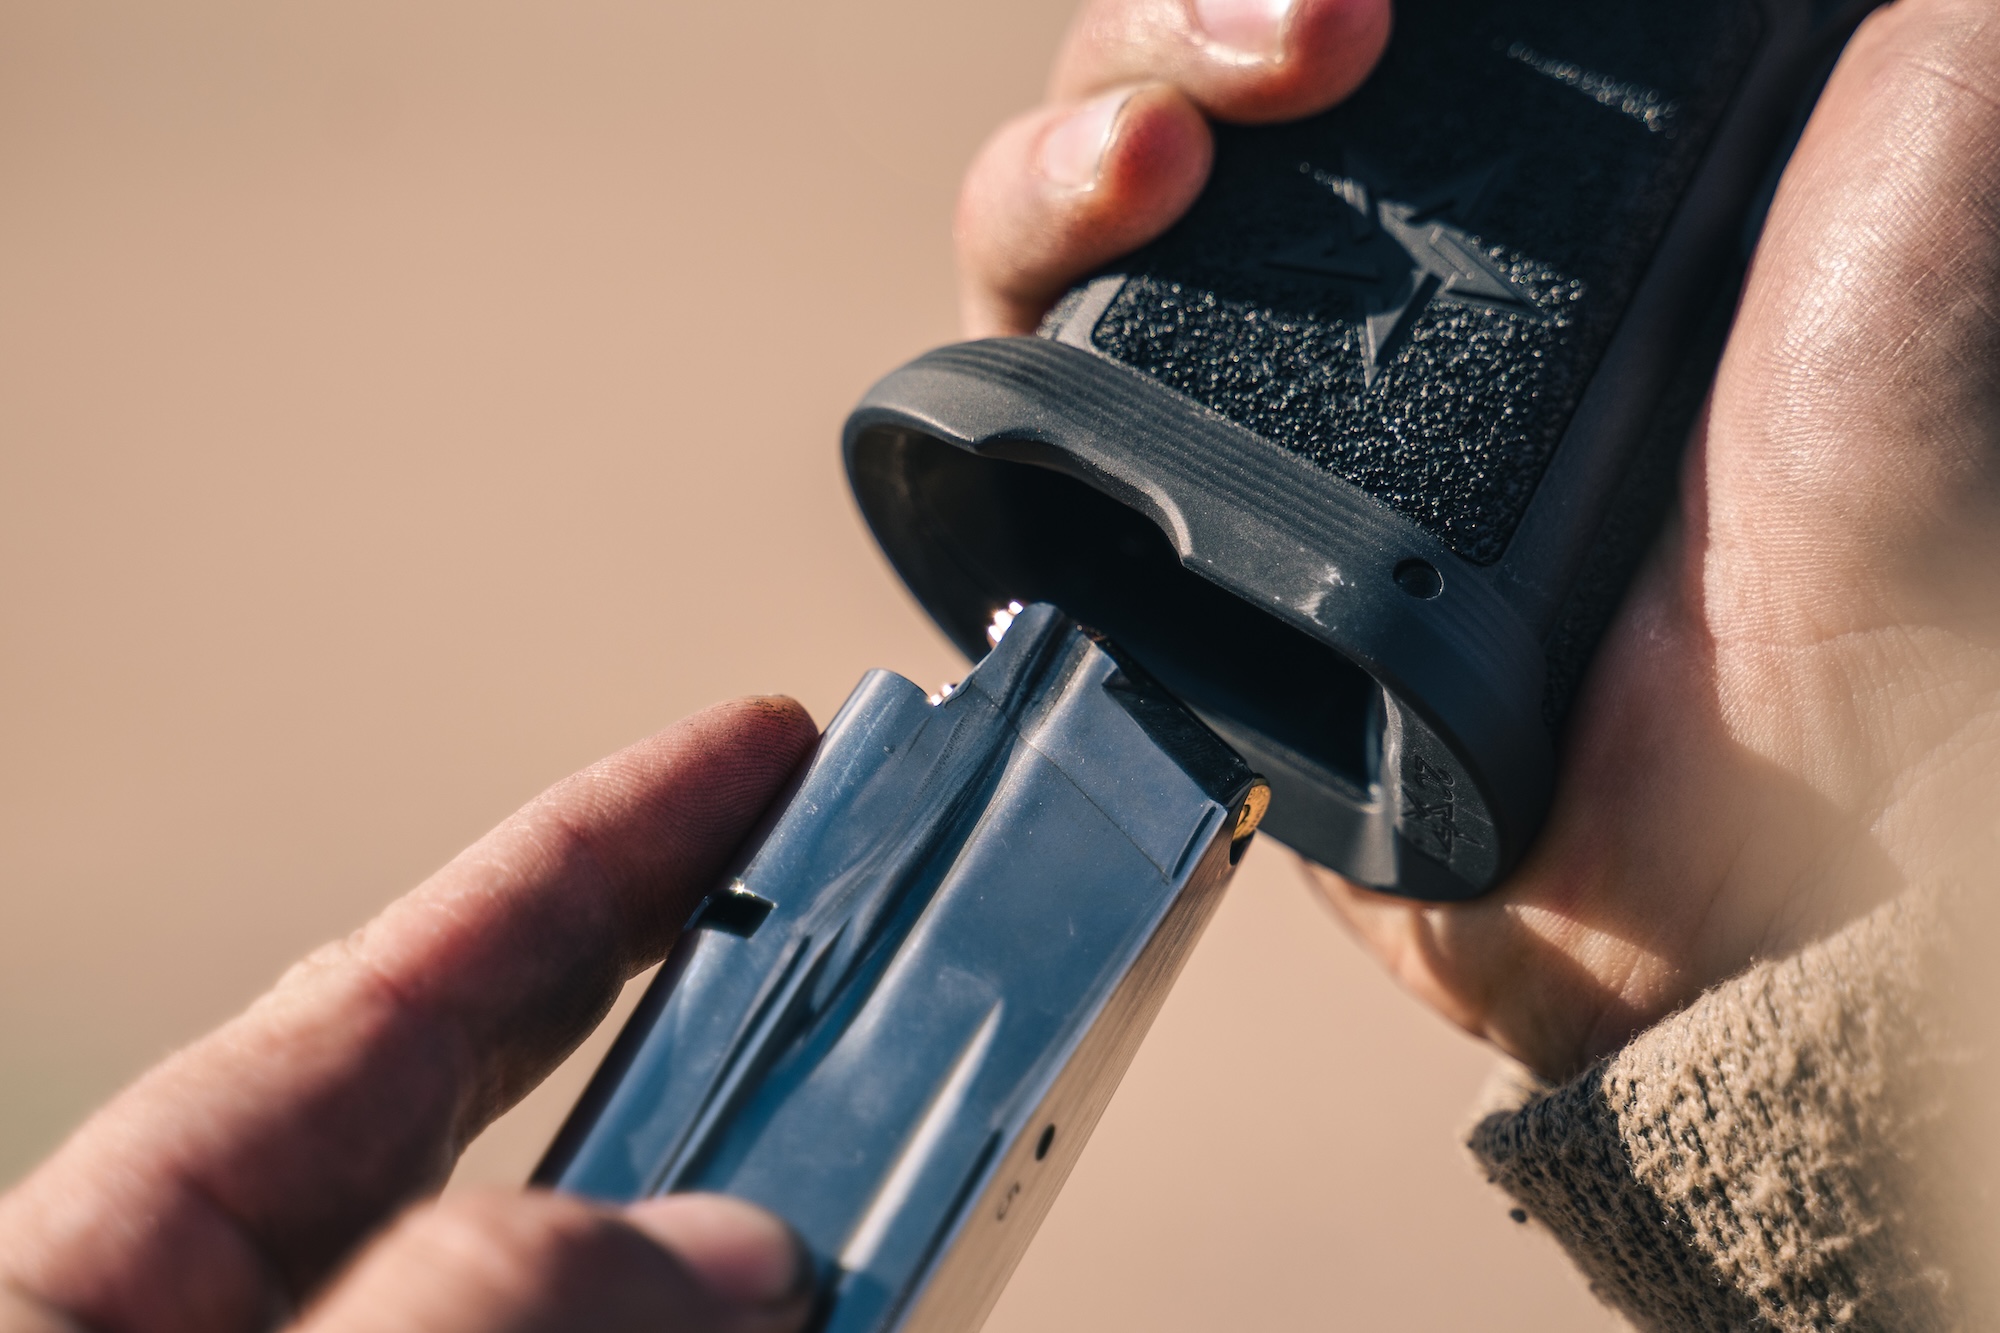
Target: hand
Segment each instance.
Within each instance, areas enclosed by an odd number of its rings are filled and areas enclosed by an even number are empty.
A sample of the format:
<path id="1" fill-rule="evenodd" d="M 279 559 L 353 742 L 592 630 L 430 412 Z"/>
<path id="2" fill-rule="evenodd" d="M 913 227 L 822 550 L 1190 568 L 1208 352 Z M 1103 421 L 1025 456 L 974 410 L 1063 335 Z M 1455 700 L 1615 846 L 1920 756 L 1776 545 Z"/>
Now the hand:
<path id="1" fill-rule="evenodd" d="M 441 1187 L 463 1145 L 560 1062 L 605 1014 L 623 982 L 662 957 L 740 838 L 815 741 L 813 723 L 794 702 L 743 700 L 702 712 L 552 788 L 358 932 L 307 957 L 246 1013 L 140 1078 L 0 1203 L 0 1331 L 215 1333 L 266 1329 L 305 1310 L 299 1326 L 322 1333 L 367 1329 L 455 1333 L 573 1329 L 698 1333 L 786 1333 L 807 1316 L 811 1270 L 784 1224 L 736 1200 L 686 1195 L 615 1209 L 539 1192 L 477 1194 L 408 1206 Z"/>
<path id="2" fill-rule="evenodd" d="M 1976 829 L 1992 823 L 1991 774 L 2000 749 L 2000 454 L 2000 10 L 1988 0 L 1904 0 L 1869 20 L 1841 62 L 1782 181 L 1684 477 L 1681 503 L 1601 648 L 1569 722 L 1553 815 L 1525 862 L 1501 889 L 1474 904 L 1432 908 L 1369 892 L 1314 868 L 1327 899 L 1404 984 L 1456 1022 L 1552 1077 L 1566 1076 L 1758 957 L 1789 952 L 1901 889 L 1950 877 Z M 1074 279 L 1164 230 L 1197 193 L 1210 161 L 1208 133 L 1194 113 L 1255 122 L 1313 112 L 1352 90 L 1380 49 L 1389 18 L 1377 0 L 1299 0 L 1269 39 L 1202 37 L 1193 0 L 1091 0 L 1058 61 L 1050 105 L 1001 129 L 970 170 L 958 219 L 967 329 L 974 334 L 1024 332 Z M 1260 6 L 1228 4 L 1237 24 Z"/>

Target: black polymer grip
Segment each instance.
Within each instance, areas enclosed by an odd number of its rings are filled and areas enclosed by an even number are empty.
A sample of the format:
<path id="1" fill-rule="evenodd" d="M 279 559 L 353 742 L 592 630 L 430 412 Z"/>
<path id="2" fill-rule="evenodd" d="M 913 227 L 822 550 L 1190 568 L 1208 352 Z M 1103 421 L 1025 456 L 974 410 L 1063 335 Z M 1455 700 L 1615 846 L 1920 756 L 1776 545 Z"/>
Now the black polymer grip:
<path id="1" fill-rule="evenodd" d="M 945 629 L 975 657 L 995 605 L 1047 599 L 1114 636 L 1272 781 L 1267 832 L 1361 883 L 1423 899 L 1460 899 L 1485 891 L 1517 861 L 1547 812 L 1555 741 L 1580 674 L 1672 497 L 1678 458 L 1718 357 L 1745 255 L 1782 163 L 1832 59 L 1870 3 L 1402 0 L 1389 50 L 1368 83 L 1340 108 L 1288 126 L 1217 129 L 1216 169 L 1203 196 L 1171 232 L 1068 293 L 1035 337 L 940 348 L 878 383 L 847 423 L 847 464 L 860 508 L 900 574 Z"/>

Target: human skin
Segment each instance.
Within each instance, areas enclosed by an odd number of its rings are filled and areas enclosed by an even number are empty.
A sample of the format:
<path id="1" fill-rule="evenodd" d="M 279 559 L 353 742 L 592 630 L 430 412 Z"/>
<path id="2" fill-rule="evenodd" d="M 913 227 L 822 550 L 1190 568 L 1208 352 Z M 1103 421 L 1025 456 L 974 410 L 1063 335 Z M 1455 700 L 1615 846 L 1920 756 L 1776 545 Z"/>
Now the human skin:
<path id="1" fill-rule="evenodd" d="M 308 956 L 244 1014 L 151 1071 L 102 1110 L 0 1204 L 0 1332 L 247 1333 L 293 1320 L 314 1333 L 517 1333 L 582 1328 L 609 1333 L 789 1333 L 807 1316 L 810 1278 L 795 1239 L 775 1218 L 734 1200 L 687 1195 L 614 1210 L 539 1191 L 478 1193 L 431 1202 L 465 1144 L 552 1069 L 603 1018 L 624 982 L 663 956 L 732 850 L 817 738 L 810 716 L 788 699 L 760 699 L 715 706 L 556 785 L 356 933 Z"/>
<path id="2" fill-rule="evenodd" d="M 1786 954 L 1907 886 L 1938 883 L 1959 871 L 1974 829 L 1992 822 L 2000 691 L 2000 510 L 1996 479 L 2000 368 L 2000 6 L 1985 0 L 1901 0 L 1867 21 L 1834 73 L 1787 170 L 1753 261 L 1714 388 L 1690 446 L 1677 509 L 1601 647 L 1567 727 L 1550 821 L 1521 866 L 1498 891 L 1470 905 L 1422 906 L 1362 889 L 1319 867 L 1307 871 L 1330 904 L 1404 985 L 1447 1017 L 1550 1077 L 1566 1077 L 1757 958 Z M 1043 106 L 1000 129 L 968 172 L 957 220 L 966 331 L 976 336 L 1025 333 L 1073 280 L 1168 227 L 1201 188 L 1212 150 L 1204 118 L 1256 124 L 1317 111 L 1350 91 L 1379 51 L 1390 17 L 1376 0 L 1211 0 L 1229 44 L 1204 37 L 1193 0 L 1091 0 L 1066 39 Z"/>
<path id="3" fill-rule="evenodd" d="M 1569 1072 L 1755 957 L 1789 951 L 1899 889 L 1956 871 L 1963 829 L 1991 825 L 1990 775 L 2000 750 L 2000 537 L 1995 450 L 2000 333 L 2000 27 L 1993 2 L 1905 0 L 1871 20 L 1836 73 L 1780 190 L 1684 480 L 1682 503 L 1600 652 L 1571 721 L 1551 824 L 1511 881 L 1480 904 L 1418 908 L 1313 872 L 1327 898 L 1405 984 L 1453 1019 L 1552 1076 Z M 603 1015 L 623 981 L 660 958 L 735 843 L 813 743 L 811 720 L 787 700 L 750 700 L 709 710 L 555 787 L 358 933 L 307 958 L 246 1014 L 141 1078 L 0 1204 L 0 1333 L 231 1333 L 300 1318 L 314 1333 L 657 1329 L 664 1333 L 782 1333 L 804 1322 L 807 1296 L 795 1243 L 774 1219 L 733 1201 L 688 1197 L 611 1210 L 541 1193 L 492 1193 L 427 1203 L 466 1141 L 546 1074 Z M 1249 0 L 1102 0 L 1087 7 L 1059 57 L 1048 104 L 1000 129 L 969 172 L 957 222 L 970 333 L 1023 333 L 1075 278 L 1164 230 L 1198 193 L 1211 159 L 1206 117 L 1257 123 L 1304 115 L 1336 102 L 1362 80 L 1389 33 L 1387 0 L 1299 0 L 1289 12 Z"/>

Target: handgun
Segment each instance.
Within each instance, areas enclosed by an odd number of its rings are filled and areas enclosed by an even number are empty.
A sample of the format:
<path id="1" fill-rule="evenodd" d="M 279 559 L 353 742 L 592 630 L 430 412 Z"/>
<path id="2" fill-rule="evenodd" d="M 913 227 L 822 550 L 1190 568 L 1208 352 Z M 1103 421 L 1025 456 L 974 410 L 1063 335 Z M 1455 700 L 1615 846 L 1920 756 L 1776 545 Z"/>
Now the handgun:
<path id="1" fill-rule="evenodd" d="M 1173 229 L 1069 290 L 1033 336 L 984 339 L 930 351 L 874 385 L 846 421 L 843 448 L 854 499 L 893 568 L 975 667 L 935 694 L 886 671 L 868 675 L 830 724 L 801 778 L 695 914 L 535 1174 L 535 1182 L 611 1201 L 711 1189 L 763 1204 L 792 1226 L 819 1265 L 817 1326 L 833 1333 L 976 1329 L 1024 1251 L 1257 830 L 1356 883 L 1414 899 L 1455 903 L 1487 892 L 1517 864 L 1548 811 L 1560 730 L 1592 653 L 1674 498 L 1681 455 L 1719 358 L 1752 244 L 1821 84 L 1872 0 L 1400 0 L 1388 50 L 1362 88 L 1332 111 L 1276 127 L 1218 126 L 1211 180 Z"/>

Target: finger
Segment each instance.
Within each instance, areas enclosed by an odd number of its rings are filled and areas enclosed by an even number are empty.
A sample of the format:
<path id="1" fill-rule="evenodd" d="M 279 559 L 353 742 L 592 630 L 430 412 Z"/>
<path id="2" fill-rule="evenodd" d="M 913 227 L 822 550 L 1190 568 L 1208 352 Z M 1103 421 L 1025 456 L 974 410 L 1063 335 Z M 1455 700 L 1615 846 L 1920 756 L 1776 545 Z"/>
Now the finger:
<path id="1" fill-rule="evenodd" d="M 787 1311 L 809 1299 L 815 1277 L 813 1261 L 802 1240 L 775 1216 L 747 1203 L 723 1195 L 679 1194 L 642 1201 L 625 1209 L 625 1218 L 673 1253 L 711 1289 L 727 1300 L 746 1309 Z"/>
<path id="2" fill-rule="evenodd" d="M 1212 137 L 1200 114 L 1177 89 L 1158 83 L 1112 90 L 1080 104 L 1043 108 L 1002 126 L 973 162 L 961 194 L 956 230 L 962 279 L 962 301 L 968 334 L 976 337 L 1030 332 L 1056 297 L 1084 273 L 1158 236 L 1192 203 L 1206 179 L 1212 155 Z"/>
<path id="3" fill-rule="evenodd" d="M 1391 25 L 1390 0 L 1089 0 L 1065 40 L 1051 82 L 1052 97 L 1068 102 L 1118 84 L 1161 79 L 1182 89 L 1202 110 L 1219 120 L 1243 123 L 1264 123 L 1298 118 L 1322 110 L 1347 96 L 1366 78 L 1387 43 Z"/>
<path id="4" fill-rule="evenodd" d="M 624 1215 L 558 1195 L 489 1193 L 464 1196 L 415 1209 L 374 1245 L 298 1326 L 302 1333 L 547 1333 L 579 1329 L 611 1333 L 785 1333 L 802 1325 L 810 1309 L 811 1273 L 802 1249 L 779 1221 L 735 1200 L 692 1197 Z"/>
<path id="5" fill-rule="evenodd" d="M 1483 1020 L 1485 1011 L 1477 996 L 1469 996 L 1444 981 L 1439 972 L 1437 950 L 1430 946 L 1436 923 L 1424 905 L 1372 891 L 1302 857 L 1297 862 L 1308 883 L 1348 929 L 1399 983 L 1450 1021 L 1475 1036 L 1488 1037 Z"/>
<path id="6" fill-rule="evenodd" d="M 956 225 L 965 331 L 973 337 L 1030 333 L 1057 297 L 1083 275 L 1160 235 L 1187 209 L 1206 181 L 1214 147 L 1202 113 L 1245 122 L 1282 119 L 1316 112 L 1352 92 L 1379 56 L 1389 31 L 1389 0 L 1298 0 L 1289 8 L 1255 0 L 1108 0 L 1087 6 L 1066 42 L 1053 83 L 1054 103 L 1004 125 L 976 158 L 961 193 Z"/>
<path id="7" fill-rule="evenodd" d="M 1371 890 L 1302 860 L 1308 882 L 1362 944 L 1404 988 L 1447 1020 L 1545 1076 L 1565 1079 L 1645 1025 L 1632 1017 L 1609 979 L 1630 977 L 1646 963 L 1641 947 L 1615 933 L 1590 929 L 1587 923 L 1504 889 L 1484 900 L 1446 905 L 1420 903 Z"/>
<path id="8" fill-rule="evenodd" d="M 412 1196 L 440 1184 L 464 1142 L 561 1059 L 608 1008 L 623 981 L 663 954 L 734 846 L 814 741 L 811 720 L 790 700 L 748 700 L 703 712 L 551 789 L 349 939 L 316 952 L 244 1015 L 140 1079 L 0 1205 L 0 1279 L 105 1331 L 267 1328 L 310 1290 L 358 1241 Z"/>

